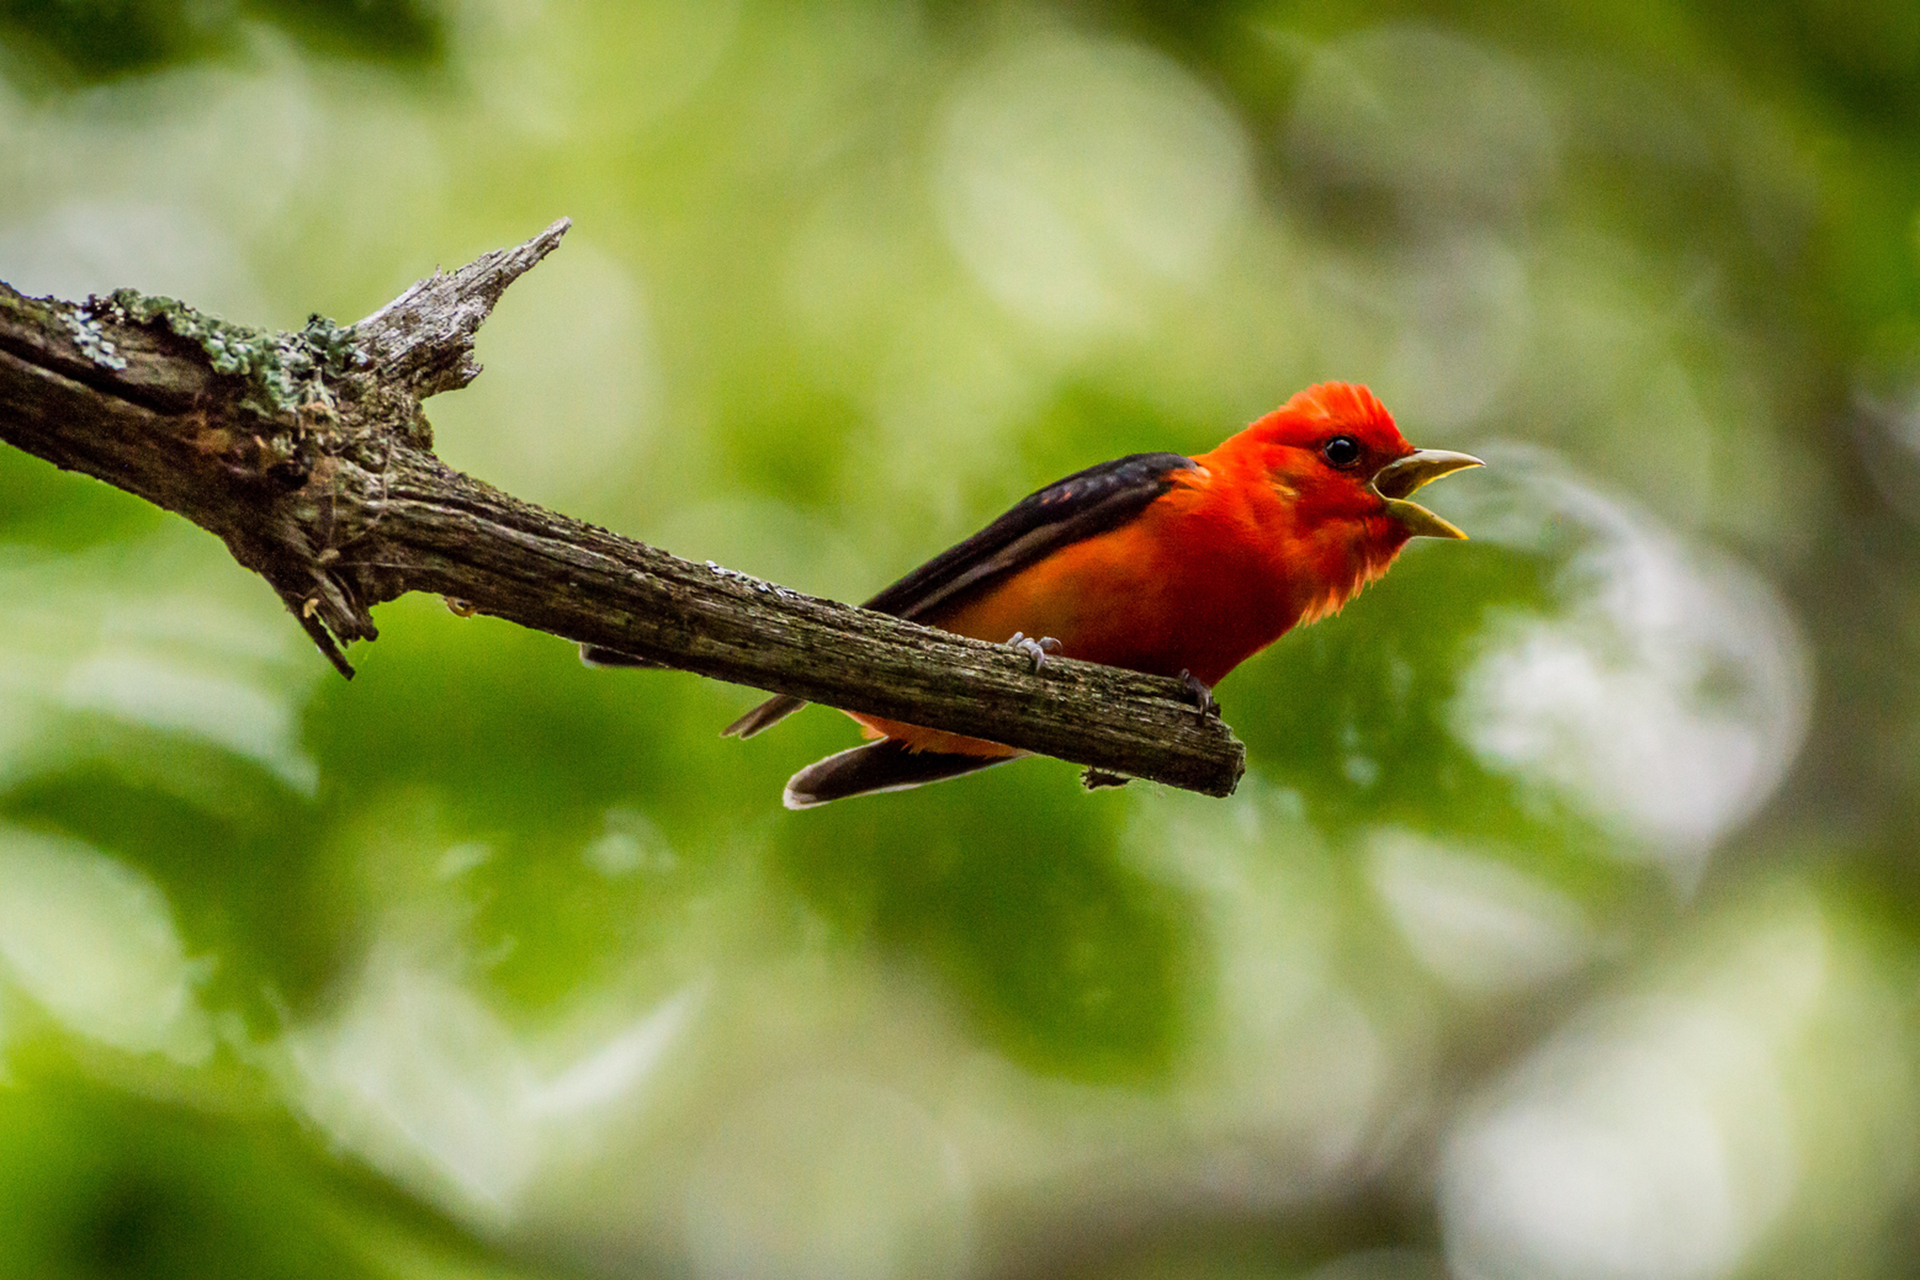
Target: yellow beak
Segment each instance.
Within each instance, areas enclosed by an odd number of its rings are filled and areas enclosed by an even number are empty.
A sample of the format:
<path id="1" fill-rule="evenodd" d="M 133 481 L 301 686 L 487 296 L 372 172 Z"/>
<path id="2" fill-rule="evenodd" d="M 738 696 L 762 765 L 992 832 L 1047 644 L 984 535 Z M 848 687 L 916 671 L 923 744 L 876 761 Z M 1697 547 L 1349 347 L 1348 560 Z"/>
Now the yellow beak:
<path id="1" fill-rule="evenodd" d="M 1481 460 L 1463 453 L 1440 450 L 1418 450 L 1381 467 L 1372 479 L 1372 487 L 1385 503 L 1388 511 L 1409 530 L 1410 535 L 1466 539 L 1468 535 L 1450 522 L 1407 498 L 1411 494 L 1432 481 L 1457 471 L 1484 465 Z"/>

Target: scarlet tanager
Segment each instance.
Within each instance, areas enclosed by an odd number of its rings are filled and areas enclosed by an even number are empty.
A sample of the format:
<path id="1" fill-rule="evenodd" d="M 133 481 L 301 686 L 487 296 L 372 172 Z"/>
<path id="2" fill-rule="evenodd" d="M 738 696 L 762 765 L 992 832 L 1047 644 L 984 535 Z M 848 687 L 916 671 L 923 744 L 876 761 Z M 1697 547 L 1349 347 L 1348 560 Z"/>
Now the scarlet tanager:
<path id="1" fill-rule="evenodd" d="M 1330 615 L 1388 567 L 1411 537 L 1465 538 L 1465 533 L 1408 497 L 1431 480 L 1481 463 L 1466 454 L 1412 448 L 1378 399 L 1363 386 L 1330 382 L 1309 388 L 1204 455 L 1135 454 L 1083 470 L 1027 497 L 983 530 L 924 564 L 866 602 L 864 607 L 980 639 L 1015 642 L 1043 664 L 1047 652 L 1187 680 L 1205 710 L 1211 703 L 1210 686 L 1296 625 Z M 1022 754 L 1004 745 L 849 712 L 875 741 L 825 758 L 795 773 L 784 791 L 785 806 L 798 810 L 861 794 L 905 789 L 979 770 Z M 805 704 L 784 694 L 761 704 L 724 731 L 743 738 L 759 733 Z"/>

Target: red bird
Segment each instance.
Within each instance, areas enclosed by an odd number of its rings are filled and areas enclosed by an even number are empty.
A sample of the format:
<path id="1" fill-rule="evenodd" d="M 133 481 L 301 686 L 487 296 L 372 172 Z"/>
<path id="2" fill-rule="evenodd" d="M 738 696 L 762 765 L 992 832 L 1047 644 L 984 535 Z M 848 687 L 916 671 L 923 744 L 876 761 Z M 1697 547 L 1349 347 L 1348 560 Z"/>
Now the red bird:
<path id="1" fill-rule="evenodd" d="M 1016 643 L 1041 663 L 1046 652 L 1188 680 L 1203 708 L 1211 706 L 1210 686 L 1293 627 L 1330 615 L 1387 568 L 1412 536 L 1465 538 L 1460 529 L 1407 498 L 1430 480 L 1481 463 L 1466 454 L 1412 448 L 1383 406 L 1366 387 L 1329 382 L 1307 389 L 1209 452 L 1191 458 L 1171 453 L 1135 454 L 1081 471 L 1031 495 L 977 534 L 924 564 L 868 601 L 865 607 L 972 637 Z M 976 771 L 1023 753 L 1003 745 L 848 712 L 875 741 L 828 757 L 795 773 L 784 791 L 785 806 L 799 810 L 855 795 L 903 789 Z M 750 738 L 805 704 L 784 694 L 761 704 L 724 731 Z"/>

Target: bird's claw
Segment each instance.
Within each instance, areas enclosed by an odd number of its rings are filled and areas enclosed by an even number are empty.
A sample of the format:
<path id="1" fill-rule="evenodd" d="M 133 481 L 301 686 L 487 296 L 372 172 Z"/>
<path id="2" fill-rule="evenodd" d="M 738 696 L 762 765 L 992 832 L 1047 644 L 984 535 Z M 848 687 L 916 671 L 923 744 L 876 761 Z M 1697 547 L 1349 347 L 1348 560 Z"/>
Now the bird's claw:
<path id="1" fill-rule="evenodd" d="M 1088 791 L 1124 786 L 1131 780 L 1128 776 L 1110 771 L 1088 766 L 1083 772 L 1081 779 L 1084 789 Z"/>
<path id="2" fill-rule="evenodd" d="M 1025 636 L 1023 632 L 1017 631 L 1006 643 L 1011 647 L 1024 654 L 1031 660 L 1033 673 L 1039 673 L 1045 666 L 1049 655 L 1060 651 L 1063 645 L 1057 638 L 1046 636 L 1035 638 Z"/>
<path id="3" fill-rule="evenodd" d="M 1183 669 L 1179 675 L 1189 696 L 1197 708 L 1199 720 L 1203 723 L 1209 718 L 1219 718 L 1221 714 L 1220 705 L 1213 695 L 1211 688 L 1196 677 L 1189 670 Z"/>

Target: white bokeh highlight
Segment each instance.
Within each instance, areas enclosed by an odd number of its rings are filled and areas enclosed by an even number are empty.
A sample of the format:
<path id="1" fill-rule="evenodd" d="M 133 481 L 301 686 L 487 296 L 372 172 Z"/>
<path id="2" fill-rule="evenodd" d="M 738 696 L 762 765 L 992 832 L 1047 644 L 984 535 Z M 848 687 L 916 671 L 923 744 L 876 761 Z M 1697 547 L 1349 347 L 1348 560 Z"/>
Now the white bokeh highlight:
<path id="1" fill-rule="evenodd" d="M 1466 994 L 1493 995 L 1524 990 L 1569 973 L 1592 955 L 1595 947 L 1593 932 L 1574 900 L 1511 863 L 1468 848 L 1459 848 L 1398 827 L 1373 831 L 1365 843 L 1368 877 L 1417 961 L 1448 985 Z"/>
<path id="2" fill-rule="evenodd" d="M 1141 812 L 1128 843 L 1141 869 L 1189 894 L 1194 920 L 1210 940 L 1219 965 L 1211 978 L 1208 1025 L 1200 1037 L 1183 1106 L 1189 1136 L 1206 1132 L 1230 1147 L 1253 1144 L 1267 1155 L 1243 1173 L 1248 1197 L 1262 1180 L 1333 1184 L 1352 1173 L 1393 1105 L 1398 1060 L 1406 1050 L 1340 970 L 1345 918 L 1326 840 L 1306 818 L 1298 796 L 1251 775 L 1242 782 L 1234 805 L 1216 805 L 1191 797 Z"/>
<path id="3" fill-rule="evenodd" d="M 947 108 L 936 142 L 934 192 L 938 220 L 955 252 L 987 292 L 1012 312 L 1044 330 L 1070 335 L 1099 333 L 1141 314 L 1144 294 L 1155 288 L 1199 285 L 1215 267 L 1228 236 L 1252 214 L 1253 202 L 1247 141 L 1227 109 L 1176 63 L 1152 50 L 1126 43 L 1045 36 L 999 50 L 963 79 Z"/>
<path id="4" fill-rule="evenodd" d="M 740 0 L 667 0 L 611 6 L 562 0 L 528 4 L 513 0 L 476 0 L 449 10 L 476 93 L 491 127 L 552 146 L 582 135 L 627 135 L 658 126 L 680 109 L 709 81 L 737 40 Z M 606 57 L 607 48 L 619 48 L 619 57 Z"/>
<path id="5" fill-rule="evenodd" d="M 197 989 L 207 973 L 207 963 L 188 956 L 164 894 L 145 874 L 79 841 L 0 825 L 0 978 L 32 999 L 68 1031 L 129 1053 L 159 1053 L 184 1064 L 203 1064 L 213 1052 L 212 1023 L 198 1003 Z"/>
<path id="6" fill-rule="evenodd" d="M 1421 424 L 1422 438 L 1479 421 L 1521 379 L 1536 331 L 1533 285 L 1521 254 L 1501 237 L 1476 229 L 1440 235 L 1386 254 L 1345 257 L 1329 254 L 1319 260 L 1311 276 L 1323 346 L 1352 353 L 1344 358 L 1376 371 L 1367 376 L 1403 422 Z"/>
<path id="7" fill-rule="evenodd" d="M 1491 450 L 1489 479 L 1468 520 L 1477 537 L 1524 547 L 1566 546 L 1568 554 L 1552 590 L 1559 599 L 1554 613 L 1515 612 L 1493 620 L 1463 676 L 1450 714 L 1454 730 L 1486 766 L 1544 787 L 1622 835 L 1686 886 L 1693 884 L 1712 847 L 1751 815 L 1779 785 L 1805 737 L 1812 693 L 1811 659 L 1791 612 L 1763 576 L 1735 559 L 1665 528 L 1654 517 L 1589 485 L 1539 450 Z"/>
<path id="8" fill-rule="evenodd" d="M 400 944 L 378 946 L 337 1015 L 290 1029 L 283 1042 L 296 1100 L 308 1116 L 338 1141 L 388 1173 L 479 1222 L 510 1221 L 525 1194 L 553 1172 L 556 1160 L 599 1148 L 610 1120 L 646 1103 L 648 1082 L 697 1018 L 705 1002 L 705 984 L 693 982 L 573 1052 L 556 1067 L 544 1066 L 529 1043 L 470 986 Z"/>
<path id="9" fill-rule="evenodd" d="M 1285 131 L 1285 147 L 1299 170 L 1326 187 L 1370 187 L 1393 194 L 1414 217 L 1440 218 L 1508 212 L 1524 206 L 1545 189 L 1557 166 L 1559 141 L 1549 106 L 1523 63 L 1492 48 L 1431 27 L 1393 24 L 1351 34 L 1314 47 L 1308 55 Z"/>
<path id="10" fill-rule="evenodd" d="M 686 1189 L 684 1216 L 688 1252 L 695 1274 L 705 1280 L 752 1276 L 767 1280 L 928 1280 L 965 1275 L 972 1259 L 974 1230 L 969 1182 L 960 1155 L 932 1116 L 903 1092 L 855 1076 L 821 1075 L 785 1078 L 729 1112 L 712 1131 L 697 1158 Z"/>
<path id="11" fill-rule="evenodd" d="M 1732 1273 L 1788 1205 L 1800 1178 L 1802 1151 L 1794 1119 L 1793 1052 L 1828 991 L 1832 968 L 1829 930 L 1815 907 L 1805 900 L 1789 902 L 1704 965 L 1671 977 L 1660 988 L 1601 1002 L 1547 1041 L 1454 1123 L 1443 1149 L 1438 1193 L 1448 1256 L 1463 1280 L 1709 1280 Z"/>
<path id="12" fill-rule="evenodd" d="M 0 783 L 59 763 L 65 752 L 86 748 L 71 735 L 75 718 L 96 718 L 212 746 L 253 762 L 299 793 L 312 794 L 319 769 L 301 741 L 300 711 L 308 689 L 324 670 L 275 604 L 195 531 L 171 529 L 142 545 L 53 556 L 16 549 L 0 555 Z M 149 766 L 165 775 L 169 763 L 157 756 Z"/>
<path id="13" fill-rule="evenodd" d="M 435 398 L 432 410 L 442 453 L 453 465 L 533 501 L 561 506 L 617 492 L 658 417 L 660 375 L 651 319 L 638 283 L 624 263 L 573 233 L 563 247 L 504 296 L 477 340 L 476 352 L 490 375 L 456 394 Z"/>
<path id="14" fill-rule="evenodd" d="M 251 269 L 253 239 L 283 229 L 291 205 L 315 166 L 314 144 L 325 137 L 324 109 L 303 63 L 284 47 L 265 40 L 248 67 L 201 66 L 124 79 L 111 85 L 32 101 L 9 100 L 0 82 L 0 277 L 23 291 L 76 299 L 125 287 L 189 299 L 203 310 L 242 322 L 263 322 L 271 295 Z"/>

